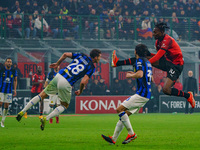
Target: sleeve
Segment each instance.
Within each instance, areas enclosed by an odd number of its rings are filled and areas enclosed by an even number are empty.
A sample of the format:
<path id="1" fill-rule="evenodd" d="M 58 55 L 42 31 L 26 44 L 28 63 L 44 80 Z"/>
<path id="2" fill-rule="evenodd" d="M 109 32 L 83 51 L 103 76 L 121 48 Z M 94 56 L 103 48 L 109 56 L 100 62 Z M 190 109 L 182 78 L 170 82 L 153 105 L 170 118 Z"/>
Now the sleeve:
<path id="1" fill-rule="evenodd" d="M 151 64 L 152 64 L 159 60 L 166 52 L 165 50 L 160 49 L 155 56 L 154 56 L 150 59 L 149 60 Z"/>
<path id="2" fill-rule="evenodd" d="M 18 75 L 18 74 L 17 70 L 14 70 L 14 77 L 17 77 Z"/>
<path id="3" fill-rule="evenodd" d="M 140 60 L 137 60 L 136 64 L 137 68 L 136 66 L 137 70 L 136 68 L 137 72 L 139 70 L 143 70 L 142 67 L 142 60 L 138 59 Z"/>
<path id="4" fill-rule="evenodd" d="M 89 78 L 92 76 L 95 71 L 95 68 L 93 67 L 89 67 L 89 68 L 86 74 L 87 76 L 88 74 Z"/>
<path id="5" fill-rule="evenodd" d="M 72 52 L 72 59 L 73 59 L 80 55 L 80 53 L 76 53 Z"/>

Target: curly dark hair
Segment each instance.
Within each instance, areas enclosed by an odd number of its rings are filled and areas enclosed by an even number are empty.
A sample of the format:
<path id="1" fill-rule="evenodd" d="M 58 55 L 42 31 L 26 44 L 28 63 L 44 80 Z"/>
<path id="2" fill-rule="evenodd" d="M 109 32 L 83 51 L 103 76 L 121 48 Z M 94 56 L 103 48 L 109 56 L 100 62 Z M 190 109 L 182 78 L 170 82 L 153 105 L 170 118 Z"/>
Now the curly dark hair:
<path id="1" fill-rule="evenodd" d="M 165 22 L 159 22 L 161 23 L 156 23 L 155 26 L 157 28 L 161 30 L 159 31 L 165 32 L 165 29 L 169 29 L 169 28 Z"/>

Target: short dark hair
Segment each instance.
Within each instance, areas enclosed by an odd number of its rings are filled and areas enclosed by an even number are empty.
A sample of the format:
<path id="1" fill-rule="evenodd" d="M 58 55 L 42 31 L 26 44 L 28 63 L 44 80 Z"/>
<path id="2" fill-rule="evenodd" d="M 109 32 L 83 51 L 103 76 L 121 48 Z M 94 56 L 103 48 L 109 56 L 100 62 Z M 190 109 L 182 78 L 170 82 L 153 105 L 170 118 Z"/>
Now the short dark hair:
<path id="1" fill-rule="evenodd" d="M 98 49 L 93 49 L 90 53 L 90 57 L 93 58 L 95 58 L 97 56 L 98 57 L 101 53 L 102 52 Z"/>
<path id="2" fill-rule="evenodd" d="M 5 62 L 9 59 L 13 60 L 9 57 L 7 58 L 6 58 Z"/>
<path id="3" fill-rule="evenodd" d="M 145 57 L 147 55 L 148 49 L 146 45 L 142 44 L 138 44 L 138 46 L 137 44 L 135 48 L 136 54 L 140 57 Z"/>
<path id="4" fill-rule="evenodd" d="M 169 28 L 165 22 L 159 22 L 161 23 L 156 23 L 155 26 L 157 28 L 161 30 L 159 31 L 165 32 L 165 29 L 169 29 Z"/>

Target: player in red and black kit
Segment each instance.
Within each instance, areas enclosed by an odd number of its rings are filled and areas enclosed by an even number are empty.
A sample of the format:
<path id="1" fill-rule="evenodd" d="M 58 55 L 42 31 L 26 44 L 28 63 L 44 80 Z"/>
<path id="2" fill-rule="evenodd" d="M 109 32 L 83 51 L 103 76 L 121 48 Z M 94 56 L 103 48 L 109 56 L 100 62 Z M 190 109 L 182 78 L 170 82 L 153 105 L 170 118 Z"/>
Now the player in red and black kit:
<path id="1" fill-rule="evenodd" d="M 166 23 L 159 23 L 157 24 L 156 24 L 154 29 L 153 31 L 153 35 L 156 40 L 155 46 L 156 46 L 157 53 L 155 54 L 151 53 L 147 50 L 144 50 L 145 53 L 147 53 L 147 57 L 153 66 L 157 68 L 167 72 L 167 78 L 163 87 L 163 93 L 167 95 L 177 96 L 186 98 L 193 108 L 195 107 L 195 101 L 192 92 L 184 92 L 182 91 L 172 87 L 176 81 L 179 77 L 183 69 L 184 62 L 182 52 L 178 44 L 173 38 L 166 34 L 165 33 L 165 29 L 170 27 L 167 27 Z M 135 58 L 130 58 L 125 60 L 119 61 L 119 58 L 117 58 L 115 50 L 113 53 L 112 62 L 112 66 L 114 67 L 124 65 L 134 65 L 135 63 Z"/>
<path id="2" fill-rule="evenodd" d="M 42 92 L 44 86 L 45 80 L 45 76 L 42 72 L 42 67 L 40 66 L 37 67 L 37 71 L 32 77 L 32 83 L 31 94 L 31 98 L 35 97 L 36 96 L 41 92 Z M 40 101 L 40 114 L 39 118 L 41 119 L 43 112 L 43 101 Z M 27 113 L 23 116 L 26 118 L 27 118 Z"/>

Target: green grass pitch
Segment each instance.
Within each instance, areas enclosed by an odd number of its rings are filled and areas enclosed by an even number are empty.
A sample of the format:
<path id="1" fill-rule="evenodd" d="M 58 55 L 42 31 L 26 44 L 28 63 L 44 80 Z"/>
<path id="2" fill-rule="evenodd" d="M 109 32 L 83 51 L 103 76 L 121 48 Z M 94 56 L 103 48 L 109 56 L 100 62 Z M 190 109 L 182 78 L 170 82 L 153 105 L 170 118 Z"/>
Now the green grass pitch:
<path id="1" fill-rule="evenodd" d="M 53 149 L 58 150 L 62 149 L 77 150 L 107 150 L 111 149 L 116 150 L 138 150 L 146 149 L 150 150 L 165 149 L 169 150 L 174 149 L 174 150 L 181 149 L 188 149 L 193 150 L 200 149 L 200 113 L 190 115 L 180 114 L 140 114 L 129 116 L 134 130 L 138 136 L 138 137 L 135 141 L 125 145 L 121 144 L 128 134 L 125 128 L 124 128 L 115 145 L 110 145 L 102 139 L 101 134 L 112 135 L 116 124 L 118 120 L 117 114 L 93 115 L 69 116 L 60 116 L 60 124 L 55 124 L 55 118 L 53 124 L 47 123 L 44 131 L 39 130 L 40 122 L 38 117 L 28 117 L 27 119 L 23 118 L 19 124 L 14 117 L 7 117 L 5 123 L 5 128 L 0 128 L 0 150 L 7 150 L 11 149 L 18 150 L 28 150 L 33 149 L 38 150 Z"/>

